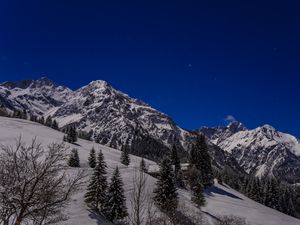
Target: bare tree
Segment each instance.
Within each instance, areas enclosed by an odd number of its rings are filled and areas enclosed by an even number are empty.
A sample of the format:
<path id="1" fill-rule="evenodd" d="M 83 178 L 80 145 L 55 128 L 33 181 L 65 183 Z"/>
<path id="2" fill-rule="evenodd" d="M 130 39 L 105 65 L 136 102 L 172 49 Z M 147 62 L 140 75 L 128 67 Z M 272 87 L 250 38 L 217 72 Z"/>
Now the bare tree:
<path id="1" fill-rule="evenodd" d="M 59 144 L 55 143 L 51 144 L 45 149 L 35 139 L 28 145 L 22 142 L 20 137 L 16 142 L 15 146 L 0 146 L 0 224 L 10 225 L 19 225 L 33 220 L 34 225 L 40 225 L 53 224 L 62 221 L 65 217 L 62 212 L 63 207 L 67 204 L 71 194 L 80 188 L 84 175 L 84 171 L 79 169 L 66 171 L 68 170 L 66 163 L 67 158 L 66 149 L 63 143 Z"/>
<path id="2" fill-rule="evenodd" d="M 148 199 L 146 191 L 146 181 L 147 179 L 145 173 L 141 170 L 136 168 L 133 180 L 133 189 L 130 201 L 131 202 L 132 212 L 130 216 L 129 215 L 129 219 L 132 225 L 140 225 L 144 223 L 145 217 L 144 219 L 146 213 L 145 213 L 147 209 L 147 205 Z"/>
<path id="3" fill-rule="evenodd" d="M 151 197 L 147 203 L 146 212 L 147 217 L 146 221 L 146 225 L 158 225 L 155 223 L 157 216 L 157 210 L 155 208 L 155 204 L 152 198 Z"/>

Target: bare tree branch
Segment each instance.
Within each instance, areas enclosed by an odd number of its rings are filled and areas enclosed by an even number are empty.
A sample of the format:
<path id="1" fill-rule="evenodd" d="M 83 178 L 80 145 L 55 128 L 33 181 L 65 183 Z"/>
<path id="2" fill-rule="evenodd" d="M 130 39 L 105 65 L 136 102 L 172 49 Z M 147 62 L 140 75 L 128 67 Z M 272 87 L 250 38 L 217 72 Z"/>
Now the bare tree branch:
<path id="1" fill-rule="evenodd" d="M 67 155 L 65 147 L 63 143 L 54 143 L 49 145 L 46 150 L 34 138 L 29 146 L 23 143 L 20 137 L 16 142 L 15 146 L 0 146 L 1 151 L 0 156 L 0 224 L 9 225 L 17 225 L 31 221 L 36 225 L 44 225 L 58 223 L 66 218 L 62 213 L 62 209 L 68 202 L 71 195 L 81 187 L 85 174 L 83 170 L 69 170 L 66 164 Z"/>

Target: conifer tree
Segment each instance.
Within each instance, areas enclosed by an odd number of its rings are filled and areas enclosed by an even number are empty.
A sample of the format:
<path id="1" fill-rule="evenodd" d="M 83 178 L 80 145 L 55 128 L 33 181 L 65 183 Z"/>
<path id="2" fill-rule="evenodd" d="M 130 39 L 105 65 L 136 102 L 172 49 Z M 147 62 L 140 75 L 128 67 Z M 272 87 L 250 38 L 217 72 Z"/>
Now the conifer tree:
<path id="1" fill-rule="evenodd" d="M 74 126 L 69 126 L 66 131 L 67 135 L 67 137 L 66 138 L 69 143 L 75 143 L 77 140 L 77 132 L 75 126 L 73 125 Z"/>
<path id="2" fill-rule="evenodd" d="M 56 130 L 59 130 L 58 124 L 56 120 L 53 120 L 52 125 L 51 127 Z"/>
<path id="3" fill-rule="evenodd" d="M 287 199 L 287 207 L 286 214 L 290 215 L 291 216 L 295 216 L 295 208 L 292 198 L 288 198 L 290 199 Z"/>
<path id="4" fill-rule="evenodd" d="M 147 171 L 145 161 L 143 157 L 142 160 L 140 162 L 140 170 L 146 173 Z"/>
<path id="5" fill-rule="evenodd" d="M 63 137 L 63 141 L 66 142 L 67 142 L 67 138 L 65 134 Z"/>
<path id="6" fill-rule="evenodd" d="M 68 160 L 68 165 L 71 167 L 80 167 L 80 161 L 78 153 L 78 150 L 75 148 L 73 148 L 70 155 L 69 162 Z"/>
<path id="7" fill-rule="evenodd" d="M 263 204 L 264 204 L 269 207 L 276 209 L 278 209 L 278 201 L 279 197 L 278 188 L 278 182 L 273 178 L 268 178 L 266 182 L 265 181 L 264 194 Z"/>
<path id="8" fill-rule="evenodd" d="M 209 186 L 213 184 L 213 175 L 210 156 L 208 152 L 208 149 L 204 135 L 200 135 L 196 140 L 195 144 L 192 147 L 190 151 L 190 156 L 189 163 L 190 169 L 193 165 L 199 170 L 200 174 L 200 178 L 201 182 L 204 186 L 205 187 Z"/>
<path id="9" fill-rule="evenodd" d="M 174 180 L 174 174 L 172 168 L 171 162 L 169 158 L 165 158 L 162 162 L 160 166 L 160 168 L 159 177 L 154 190 L 154 200 L 156 204 L 162 211 L 167 212 L 172 212 L 177 208 L 178 202 L 178 198 L 176 186 Z"/>
<path id="10" fill-rule="evenodd" d="M 45 121 L 44 117 L 42 116 L 41 116 L 38 122 L 39 122 L 39 123 L 44 125 Z"/>
<path id="11" fill-rule="evenodd" d="M 22 115 L 22 119 L 23 119 L 27 120 L 28 118 L 27 112 L 24 108 Z"/>
<path id="12" fill-rule="evenodd" d="M 89 165 L 91 168 L 95 168 L 96 164 L 96 155 L 94 147 L 92 147 L 91 151 L 90 149 L 90 154 L 88 159 Z"/>
<path id="13" fill-rule="evenodd" d="M 97 162 L 92 175 L 90 179 L 89 185 L 88 185 L 86 194 L 85 195 L 85 201 L 86 203 L 91 205 L 94 209 L 98 210 L 102 213 L 105 214 L 105 207 L 107 204 L 107 187 L 108 187 L 106 175 L 107 174 L 106 169 L 106 165 L 102 151 L 100 149 L 100 151 L 97 158 Z"/>
<path id="14" fill-rule="evenodd" d="M 206 201 L 205 203 L 205 198 L 203 194 L 204 190 L 204 188 L 200 181 L 200 180 L 196 181 L 195 181 L 193 186 L 191 187 L 192 195 L 191 199 L 198 207 L 199 208 L 200 208 L 205 205 Z"/>
<path id="15" fill-rule="evenodd" d="M 45 124 L 46 126 L 51 127 L 52 127 L 52 120 L 51 116 L 48 116 L 46 119 Z"/>
<path id="16" fill-rule="evenodd" d="M 3 104 L 0 103 L 0 116 L 8 117 L 9 114 L 8 113 L 6 109 Z"/>
<path id="17" fill-rule="evenodd" d="M 287 214 L 288 208 L 288 192 L 286 187 L 283 187 L 283 190 L 279 197 L 278 202 L 278 208 L 279 206 L 278 210 L 282 212 Z"/>
<path id="18" fill-rule="evenodd" d="M 122 164 L 126 165 L 127 167 L 130 163 L 129 148 L 127 145 L 123 145 L 121 151 L 122 151 L 120 160 Z"/>
<path id="19" fill-rule="evenodd" d="M 36 115 L 34 115 L 30 114 L 30 121 L 37 122 L 38 120 Z"/>
<path id="20" fill-rule="evenodd" d="M 174 167 L 175 181 L 178 186 L 182 187 L 184 186 L 183 181 L 181 167 L 180 160 L 178 156 L 178 151 L 176 146 L 174 144 L 171 151 L 171 158 L 172 164 Z"/>
<path id="21" fill-rule="evenodd" d="M 202 183 L 201 182 L 201 174 L 199 170 L 194 166 L 188 170 L 188 181 L 192 195 L 191 199 L 199 208 L 205 205 L 205 199 L 203 194 L 204 190 L 204 187 Z"/>
<path id="22" fill-rule="evenodd" d="M 108 199 L 107 204 L 105 210 L 105 214 L 107 218 L 108 219 L 113 222 L 124 219 L 128 215 L 126 205 L 126 200 L 124 194 L 123 184 L 118 167 L 116 167 L 116 168 L 111 179 L 111 180 L 108 191 Z"/>

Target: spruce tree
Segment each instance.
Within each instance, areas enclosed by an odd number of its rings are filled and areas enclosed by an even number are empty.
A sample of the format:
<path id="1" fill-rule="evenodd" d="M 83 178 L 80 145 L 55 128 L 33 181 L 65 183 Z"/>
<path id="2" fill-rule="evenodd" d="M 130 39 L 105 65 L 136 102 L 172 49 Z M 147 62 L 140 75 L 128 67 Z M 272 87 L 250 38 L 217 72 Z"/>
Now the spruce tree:
<path id="1" fill-rule="evenodd" d="M 278 202 L 278 208 L 279 206 L 278 210 L 282 212 L 287 214 L 288 208 L 288 192 L 286 187 L 283 187 L 283 190 L 279 197 Z"/>
<path id="2" fill-rule="evenodd" d="M 67 135 L 67 137 L 66 138 L 69 143 L 75 143 L 77 140 L 77 132 L 75 126 L 73 125 L 74 126 L 69 126 L 66 131 Z"/>
<path id="3" fill-rule="evenodd" d="M 172 212 L 177 208 L 178 202 L 178 198 L 176 186 L 174 180 L 174 174 L 172 168 L 171 162 L 169 158 L 165 158 L 162 162 L 160 166 L 160 168 L 159 177 L 154 190 L 154 200 L 156 204 L 162 211 L 167 212 Z"/>
<path id="4" fill-rule="evenodd" d="M 96 166 L 93 171 L 93 173 L 90 179 L 89 185 L 88 185 L 86 194 L 85 195 L 85 201 L 86 203 L 91 205 L 94 209 L 98 210 L 102 213 L 105 214 L 105 207 L 108 199 L 107 196 L 107 187 L 108 187 L 106 175 L 107 174 L 106 169 L 106 165 L 102 151 L 100 150 L 99 154 L 98 154 Z"/>
<path id="5" fill-rule="evenodd" d="M 46 126 L 51 127 L 52 127 L 52 120 L 51 116 L 48 116 L 46 119 L 45 124 Z"/>
<path id="6" fill-rule="evenodd" d="M 178 186 L 184 186 L 183 183 L 181 167 L 180 160 L 178 156 L 178 151 L 176 146 L 174 144 L 171 151 L 171 158 L 172 164 L 174 167 L 175 181 Z"/>
<path id="7" fill-rule="evenodd" d="M 56 120 L 53 120 L 52 125 L 51 127 L 56 130 L 59 130 L 58 124 Z"/>
<path id="8" fill-rule="evenodd" d="M 72 167 L 80 167 L 80 161 L 78 153 L 78 151 L 75 147 L 74 149 L 72 149 L 68 163 L 69 166 Z"/>
<path id="9" fill-rule="evenodd" d="M 140 170 L 146 173 L 147 171 L 145 161 L 143 157 L 142 160 L 140 162 Z"/>
<path id="10" fill-rule="evenodd" d="M 28 118 L 28 116 L 26 110 L 24 109 L 21 115 L 21 118 L 27 120 Z"/>
<path id="11" fill-rule="evenodd" d="M 63 137 L 63 141 L 66 142 L 67 142 L 67 136 L 65 134 Z"/>
<path id="12" fill-rule="evenodd" d="M 126 200 L 124 194 L 123 184 L 118 167 L 116 167 L 116 168 L 111 179 L 111 180 L 108 191 L 108 199 L 107 204 L 105 210 L 105 214 L 107 218 L 108 219 L 113 222 L 124 219 L 127 215 L 128 216 L 126 204 Z"/>
<path id="13" fill-rule="evenodd" d="M 199 181 L 201 180 L 196 180 L 198 181 L 195 181 L 193 186 L 191 187 L 192 195 L 191 199 L 198 207 L 199 208 L 200 208 L 205 205 L 206 201 L 205 203 L 205 198 L 203 194 L 204 190 L 204 188 L 201 182 Z"/>
<path id="14" fill-rule="evenodd" d="M 190 151 L 189 168 L 193 167 L 193 164 L 200 172 L 200 178 L 201 182 L 204 186 L 205 187 L 209 186 L 213 184 L 213 175 L 210 156 L 208 152 L 208 149 L 205 138 L 203 135 L 199 135 L 201 136 L 198 136 L 195 143 L 192 147 Z"/>
<path id="15" fill-rule="evenodd" d="M 276 179 L 272 178 L 268 178 L 266 182 L 265 183 L 264 190 L 263 194 L 264 194 L 263 204 L 267 206 L 272 208 L 276 209 L 280 208 L 278 206 L 279 195 L 278 188 L 279 185 Z"/>
<path id="16" fill-rule="evenodd" d="M 45 121 L 44 117 L 42 116 L 41 116 L 38 122 L 39 122 L 39 123 L 44 125 Z"/>
<path id="17" fill-rule="evenodd" d="M 92 147 L 91 151 L 90 149 L 90 154 L 88 159 L 89 165 L 91 168 L 95 168 L 96 164 L 96 155 L 94 147 Z"/>
<path id="18" fill-rule="evenodd" d="M 288 199 L 287 200 L 287 209 L 286 214 L 290 215 L 291 216 L 295 216 L 295 207 L 293 201 L 293 200 L 294 199 L 290 198 Z"/>
<path id="19" fill-rule="evenodd" d="M 122 147 L 121 151 L 122 151 L 120 160 L 122 164 L 126 165 L 127 167 L 130 163 L 129 148 L 127 145 L 123 146 Z"/>

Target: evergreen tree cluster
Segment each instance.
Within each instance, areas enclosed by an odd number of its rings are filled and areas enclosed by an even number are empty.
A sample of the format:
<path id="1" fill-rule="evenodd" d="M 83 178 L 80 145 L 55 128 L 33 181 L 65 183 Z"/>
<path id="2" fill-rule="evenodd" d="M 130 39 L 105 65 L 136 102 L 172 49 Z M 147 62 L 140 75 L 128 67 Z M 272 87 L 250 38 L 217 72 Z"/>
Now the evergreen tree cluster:
<path id="1" fill-rule="evenodd" d="M 93 135 L 93 131 L 92 129 L 88 132 L 80 130 L 78 132 L 78 138 L 84 139 L 90 141 L 92 140 Z"/>
<path id="2" fill-rule="evenodd" d="M 118 167 L 116 167 L 112 177 L 109 186 L 107 180 L 107 175 L 106 168 L 107 168 L 104 157 L 104 156 L 101 150 L 97 157 L 96 165 L 93 169 L 93 173 L 90 178 L 89 184 L 85 196 L 85 202 L 93 209 L 97 212 L 101 214 L 110 221 L 113 222 L 124 219 L 128 215 L 126 205 L 126 200 L 125 198 L 123 184 Z M 91 167 L 91 161 L 93 165 L 93 159 L 94 151 L 92 148 L 89 162 Z"/>
<path id="3" fill-rule="evenodd" d="M 91 168 L 95 168 L 97 164 L 96 159 L 96 153 L 94 148 L 93 146 L 90 152 L 89 158 L 88 159 L 89 165 Z"/>
<path id="4" fill-rule="evenodd" d="M 80 167 L 80 161 L 78 151 L 76 148 L 73 148 L 71 151 L 69 159 L 68 164 L 70 167 Z"/>
<path id="5" fill-rule="evenodd" d="M 199 174 L 199 182 L 205 187 L 207 187 L 213 184 L 213 171 L 212 169 L 210 156 L 208 152 L 208 147 L 206 143 L 205 136 L 201 135 L 197 137 L 196 141 L 192 146 L 190 151 L 189 166 L 191 168 L 197 169 Z"/>
<path id="6" fill-rule="evenodd" d="M 16 110 L 12 113 L 11 117 L 16 118 L 23 119 L 27 120 L 28 118 L 28 116 L 26 111 L 25 109 L 23 110 Z"/>
<path id="7" fill-rule="evenodd" d="M 160 168 L 159 176 L 154 191 L 154 200 L 156 204 L 160 210 L 166 213 L 170 213 L 174 212 L 177 208 L 178 204 L 178 197 L 177 190 L 175 182 L 175 175 L 173 170 L 171 161 L 169 157 L 165 157 L 161 163 Z"/>
<path id="8" fill-rule="evenodd" d="M 120 159 L 121 163 L 127 166 L 130 164 L 130 160 L 129 151 L 130 150 L 128 145 L 123 145 L 121 151 L 122 151 Z"/>
<path id="9" fill-rule="evenodd" d="M 105 214 L 107 218 L 111 221 L 120 220 L 128 216 L 126 205 L 126 199 L 124 193 L 123 184 L 120 173 L 118 167 L 116 167 L 116 168 L 111 179 L 110 185 L 108 189 L 108 196 L 106 204 Z"/>
<path id="10" fill-rule="evenodd" d="M 201 179 L 201 174 L 199 170 L 195 166 L 190 167 L 187 176 L 189 185 L 192 195 L 191 199 L 199 208 L 205 205 L 205 198 L 203 194 L 204 190 L 204 186 Z"/>
<path id="11" fill-rule="evenodd" d="M 300 197 L 299 190 L 296 186 L 281 182 L 274 178 L 269 177 L 261 178 L 255 177 L 251 175 L 243 174 L 239 174 L 234 171 L 230 168 L 226 167 L 223 171 L 214 171 L 216 178 L 220 180 L 230 186 L 234 189 L 242 193 L 248 197 L 262 204 L 275 209 L 284 213 L 295 217 L 300 215 Z"/>
<path id="12" fill-rule="evenodd" d="M 48 116 L 45 121 L 45 124 L 43 125 L 50 127 L 54 129 L 59 130 L 58 124 L 56 120 L 55 119 L 53 120 L 51 116 Z"/>
<path id="13" fill-rule="evenodd" d="M 67 126 L 64 130 L 64 131 L 66 134 L 65 136 L 64 134 L 63 141 L 66 141 L 70 143 L 75 143 L 77 140 L 77 131 L 75 125 L 69 125 L 71 126 Z"/>
<path id="14" fill-rule="evenodd" d="M 181 168 L 181 164 L 180 159 L 178 155 L 178 150 L 176 146 L 177 145 L 173 145 L 171 151 L 171 157 L 170 155 L 172 165 L 173 165 L 175 181 L 177 186 L 179 187 L 183 187 L 185 186 L 183 180 L 183 176 Z"/>
<path id="15" fill-rule="evenodd" d="M 36 122 L 46 126 L 50 127 L 54 129 L 59 130 L 59 127 L 57 122 L 54 118 L 54 121 L 51 116 L 48 116 L 45 121 L 45 119 L 43 116 L 39 117 L 35 115 L 29 114 L 27 113 L 25 109 L 23 110 L 15 110 L 12 114 L 8 113 L 5 109 L 0 107 L 0 116 L 4 116 L 9 117 L 22 119 L 29 120 L 33 122 Z"/>
<path id="16" fill-rule="evenodd" d="M 10 117 L 10 115 L 4 107 L 0 106 L 0 116 L 6 117 Z"/>

